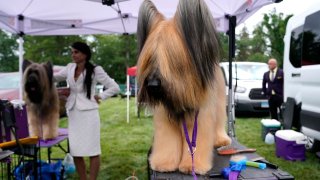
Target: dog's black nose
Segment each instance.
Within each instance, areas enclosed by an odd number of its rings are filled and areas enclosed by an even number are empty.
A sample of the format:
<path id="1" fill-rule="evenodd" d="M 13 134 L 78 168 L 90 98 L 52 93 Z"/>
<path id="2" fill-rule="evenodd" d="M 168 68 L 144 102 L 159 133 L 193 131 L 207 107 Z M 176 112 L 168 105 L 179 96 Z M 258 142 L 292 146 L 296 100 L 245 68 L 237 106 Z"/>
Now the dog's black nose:
<path id="1" fill-rule="evenodd" d="M 161 81 L 157 78 L 151 78 L 153 79 L 148 79 L 147 86 L 153 88 L 160 87 L 161 85 Z"/>
<path id="2" fill-rule="evenodd" d="M 147 81 L 146 88 L 149 95 L 153 96 L 153 98 L 157 99 L 161 98 L 162 94 L 163 94 L 162 92 L 161 83 L 160 79 L 156 78 L 149 78 Z"/>

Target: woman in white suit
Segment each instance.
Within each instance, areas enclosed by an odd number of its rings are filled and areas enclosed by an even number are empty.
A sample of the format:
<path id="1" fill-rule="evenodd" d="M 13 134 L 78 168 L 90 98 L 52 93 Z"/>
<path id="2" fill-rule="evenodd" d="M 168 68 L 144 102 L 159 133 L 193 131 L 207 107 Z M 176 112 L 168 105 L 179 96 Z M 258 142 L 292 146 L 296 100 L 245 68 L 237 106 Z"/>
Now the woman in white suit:
<path id="1" fill-rule="evenodd" d="M 91 51 L 88 45 L 82 42 L 76 42 L 72 44 L 72 57 L 73 63 L 69 63 L 64 69 L 54 75 L 56 81 L 61 81 L 65 80 L 68 82 L 70 89 L 70 94 L 67 100 L 66 107 L 68 114 L 68 130 L 70 153 L 74 158 L 76 169 L 81 179 L 86 179 L 86 167 L 84 157 L 90 157 L 90 179 L 96 179 L 99 171 L 100 163 L 101 146 L 100 145 L 100 118 L 98 108 L 99 100 L 104 100 L 118 93 L 120 89 L 117 83 L 111 78 L 108 75 L 101 66 L 95 66 L 89 61 L 91 57 Z M 99 94 L 95 94 L 95 88 L 97 83 L 102 84 L 106 90 Z"/>

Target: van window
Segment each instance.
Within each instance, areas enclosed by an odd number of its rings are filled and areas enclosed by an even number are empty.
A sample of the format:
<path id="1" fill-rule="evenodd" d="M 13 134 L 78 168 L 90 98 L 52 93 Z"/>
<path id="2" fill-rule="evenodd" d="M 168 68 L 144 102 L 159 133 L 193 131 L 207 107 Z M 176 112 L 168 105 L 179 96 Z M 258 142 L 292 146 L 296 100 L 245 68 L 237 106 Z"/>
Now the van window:
<path id="1" fill-rule="evenodd" d="M 302 48 L 302 40 L 303 26 L 301 26 L 296 28 L 291 32 L 290 49 L 289 58 L 292 65 L 297 68 L 301 67 Z"/>
<path id="2" fill-rule="evenodd" d="M 320 64 L 320 25 L 319 21 L 320 17 L 320 11 L 317 12 L 312 14 L 306 17 L 304 29 L 303 38 L 303 45 L 302 64 L 303 66 L 307 65 L 311 65 Z"/>
<path id="3" fill-rule="evenodd" d="M 59 81 L 61 82 L 56 82 L 56 87 L 60 88 L 61 87 L 68 87 L 67 81 Z"/>
<path id="4" fill-rule="evenodd" d="M 267 64 L 235 64 L 237 65 L 233 67 L 233 77 L 238 79 L 239 80 L 262 80 L 263 76 L 266 71 L 268 71 L 268 67 Z M 236 66 L 236 70 L 235 68 Z"/>
<path id="5" fill-rule="evenodd" d="M 256 64 L 244 64 L 238 63 L 240 64 L 233 64 L 232 73 L 232 77 L 233 79 L 242 80 L 262 80 L 263 76 L 266 71 L 268 71 L 268 66 L 266 63 Z M 222 68 L 223 72 L 228 85 L 229 73 L 229 65 L 226 65 L 225 68 L 227 69 Z"/>

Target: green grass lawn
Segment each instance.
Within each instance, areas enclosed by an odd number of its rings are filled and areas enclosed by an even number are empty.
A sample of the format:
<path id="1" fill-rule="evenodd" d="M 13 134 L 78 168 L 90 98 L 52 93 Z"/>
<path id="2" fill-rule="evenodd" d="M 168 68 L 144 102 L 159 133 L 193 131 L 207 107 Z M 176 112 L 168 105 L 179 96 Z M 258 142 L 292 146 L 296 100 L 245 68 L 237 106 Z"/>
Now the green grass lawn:
<path id="1" fill-rule="evenodd" d="M 127 124 L 126 115 L 126 99 L 112 98 L 104 102 L 100 105 L 101 125 L 101 141 L 102 147 L 101 166 L 98 179 L 104 180 L 108 179 L 112 180 L 125 179 L 130 176 L 135 176 L 139 179 L 148 179 L 147 174 L 147 153 L 151 145 L 153 128 L 152 123 L 152 117 L 146 117 L 143 112 L 140 119 L 138 119 L 135 113 L 134 98 L 131 99 L 130 104 L 130 122 Z M 300 162 L 302 161 L 292 162 L 275 157 L 275 145 L 266 145 L 261 139 L 261 126 L 260 121 L 262 118 L 237 118 L 235 126 L 236 128 L 236 136 L 239 142 L 248 147 L 257 149 L 257 153 L 269 161 L 278 165 L 281 169 L 290 173 L 297 179 L 320 179 L 320 162 L 315 156 L 315 154 L 309 153 L 306 154 L 307 158 L 306 161 Z M 53 150 L 53 156 L 62 156 L 61 150 Z M 61 119 L 61 127 L 66 127 L 66 119 Z M 76 174 L 69 179 L 78 179 Z M 67 146 L 65 142 L 63 146 Z M 44 155 L 44 150 L 41 151 Z"/>

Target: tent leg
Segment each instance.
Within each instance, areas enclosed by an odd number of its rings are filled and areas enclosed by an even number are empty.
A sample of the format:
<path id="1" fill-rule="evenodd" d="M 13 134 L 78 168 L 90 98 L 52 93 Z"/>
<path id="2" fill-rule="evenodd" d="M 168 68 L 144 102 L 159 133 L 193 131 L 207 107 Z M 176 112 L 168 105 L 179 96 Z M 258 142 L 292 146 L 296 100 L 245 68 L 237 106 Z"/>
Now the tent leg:
<path id="1" fill-rule="evenodd" d="M 232 62 L 235 56 L 235 34 L 236 20 L 236 16 L 227 16 L 227 17 L 229 20 L 229 29 L 228 33 L 229 37 L 229 76 L 228 102 L 228 135 L 231 137 L 235 137 L 235 129 L 234 125 L 235 121 L 234 114 L 234 108 L 233 91 L 232 72 Z"/>
<path id="2" fill-rule="evenodd" d="M 127 75 L 127 92 L 126 90 L 127 97 L 127 123 L 129 123 L 129 111 L 130 113 L 129 105 L 129 101 L 130 101 L 129 97 L 130 89 L 129 91 L 130 86 L 129 88 L 130 84 L 129 82 L 130 78 L 129 80 L 129 75 Z"/>
<path id="3" fill-rule="evenodd" d="M 24 41 L 22 36 L 19 36 L 18 42 L 19 44 L 19 66 L 20 78 L 20 82 L 22 82 L 23 74 L 22 70 L 22 66 L 24 54 L 24 49 L 23 47 Z M 22 98 L 23 87 L 22 83 L 20 83 L 19 94 L 19 100 L 22 100 L 23 96 Z"/>
<path id="4" fill-rule="evenodd" d="M 135 108 L 136 116 L 138 116 L 138 110 L 137 105 L 138 107 L 137 98 L 137 87 L 138 89 L 137 84 L 137 78 L 135 75 Z M 140 117 L 139 118 L 140 120 Z"/>

